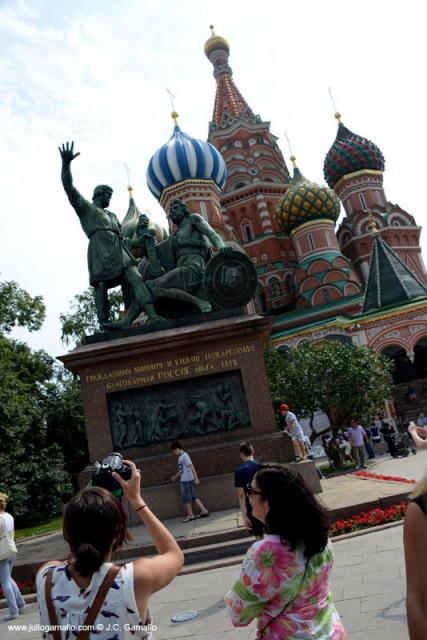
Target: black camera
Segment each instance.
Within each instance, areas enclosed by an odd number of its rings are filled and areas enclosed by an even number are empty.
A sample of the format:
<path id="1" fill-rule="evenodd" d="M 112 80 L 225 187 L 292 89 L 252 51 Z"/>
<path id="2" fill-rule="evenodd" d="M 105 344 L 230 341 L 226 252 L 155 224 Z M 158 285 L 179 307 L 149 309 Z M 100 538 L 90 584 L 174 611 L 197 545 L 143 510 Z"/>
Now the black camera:
<path id="1" fill-rule="evenodd" d="M 123 457 L 120 453 L 114 452 L 100 462 L 95 462 L 96 470 L 92 477 L 92 486 L 96 486 L 104 488 L 110 491 L 116 490 L 120 488 L 120 486 L 116 480 L 112 477 L 112 472 L 115 472 L 120 475 L 123 480 L 128 480 L 131 478 L 132 472 L 130 467 L 123 463 Z"/>

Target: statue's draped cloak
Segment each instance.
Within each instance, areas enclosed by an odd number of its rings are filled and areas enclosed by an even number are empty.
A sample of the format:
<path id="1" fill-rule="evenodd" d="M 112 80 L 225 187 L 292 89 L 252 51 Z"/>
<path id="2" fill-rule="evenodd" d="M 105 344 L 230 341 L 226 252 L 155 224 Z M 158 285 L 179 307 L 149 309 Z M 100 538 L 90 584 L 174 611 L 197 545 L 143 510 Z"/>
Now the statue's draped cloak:
<path id="1" fill-rule="evenodd" d="M 82 228 L 89 239 L 88 252 L 88 265 L 90 284 L 94 285 L 101 281 L 108 281 L 113 287 L 116 280 L 119 285 L 120 276 L 126 267 L 136 264 L 136 261 L 126 246 L 122 236 L 120 224 L 115 214 L 107 210 L 97 207 L 82 197 L 77 190 L 73 188 L 73 192 L 69 200 L 79 217 Z"/>

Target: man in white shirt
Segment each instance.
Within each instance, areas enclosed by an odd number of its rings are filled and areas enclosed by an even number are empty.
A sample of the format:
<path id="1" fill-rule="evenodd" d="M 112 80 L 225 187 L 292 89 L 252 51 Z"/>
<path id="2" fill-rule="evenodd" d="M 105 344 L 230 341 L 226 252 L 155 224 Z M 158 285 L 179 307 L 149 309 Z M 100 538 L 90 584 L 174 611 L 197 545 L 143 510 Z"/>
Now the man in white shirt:
<path id="1" fill-rule="evenodd" d="M 180 442 L 176 441 L 171 444 L 171 450 L 178 458 L 178 472 L 170 479 L 174 482 L 180 479 L 181 491 L 181 498 L 186 507 L 187 515 L 182 522 L 188 522 L 200 517 L 208 517 L 209 513 L 197 496 L 195 491 L 194 486 L 200 484 L 197 473 L 189 455 L 183 449 Z M 200 515 L 194 515 L 192 507 L 194 502 L 200 511 Z"/>
<path id="2" fill-rule="evenodd" d="M 296 415 L 289 411 L 289 406 L 286 404 L 281 404 L 279 408 L 280 418 L 281 423 L 284 427 L 283 434 L 287 431 L 290 433 L 293 441 L 297 461 L 306 458 L 306 455 L 304 441 L 304 433 L 302 428 L 297 419 Z"/>

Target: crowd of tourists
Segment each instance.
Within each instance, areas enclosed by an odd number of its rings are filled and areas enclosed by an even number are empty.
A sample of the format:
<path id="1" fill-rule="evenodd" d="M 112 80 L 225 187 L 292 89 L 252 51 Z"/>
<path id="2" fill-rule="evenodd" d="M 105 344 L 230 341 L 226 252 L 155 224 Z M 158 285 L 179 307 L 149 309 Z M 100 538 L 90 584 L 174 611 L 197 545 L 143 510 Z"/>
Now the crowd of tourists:
<path id="1" fill-rule="evenodd" d="M 296 640 L 300 638 L 323 640 L 345 640 L 347 636 L 330 591 L 330 578 L 333 565 L 333 550 L 328 534 L 330 525 L 327 511 L 317 499 L 294 467 L 276 463 L 262 463 L 256 460 L 253 445 L 245 441 L 239 449 L 240 464 L 233 477 L 244 525 L 256 538 L 243 560 L 239 576 L 224 598 L 232 626 L 241 627 L 256 621 L 258 640 Z M 184 556 L 173 536 L 154 514 L 144 498 L 140 471 L 132 461 L 124 461 L 132 474 L 127 480 L 117 473 L 112 473 L 128 502 L 145 526 L 158 552 L 154 557 L 138 559 L 118 567 L 112 561 L 113 553 L 131 540 L 122 503 L 109 491 L 100 487 L 89 487 L 76 494 L 65 507 L 63 533 L 69 548 L 67 562 L 51 561 L 39 569 L 36 581 L 41 624 L 52 629 L 52 640 L 63 640 L 71 636 L 60 629 L 93 629 L 98 640 L 123 640 L 133 637 L 153 639 L 155 626 L 150 610 L 150 597 L 174 580 L 183 565 Z M 407 601 L 408 623 L 411 640 L 424 639 L 427 620 L 425 597 L 427 590 L 427 475 L 414 491 L 405 519 L 404 540 L 407 575 Z M 6 512 L 7 496 L 0 493 L 0 579 L 9 609 L 7 620 L 15 619 L 24 612 L 25 603 L 10 573 L 17 550 L 13 541 L 13 517 Z M 374 447 L 379 433 L 387 443 L 387 424 L 375 425 L 366 430 L 354 420 L 346 431 L 334 437 L 333 445 L 324 441 L 328 451 L 338 450 L 341 456 L 353 456 L 358 464 L 363 467 L 367 441 Z M 178 471 L 172 479 L 181 481 L 181 495 L 187 511 L 185 521 L 210 515 L 196 494 L 194 486 L 200 482 L 193 461 L 177 440 L 170 447 L 178 462 Z M 415 447 L 427 449 L 427 420 L 422 424 L 409 423 L 408 428 Z M 300 444 L 299 422 L 286 404 L 280 409 L 292 438 Z M 307 450 L 297 443 L 296 450 L 307 458 Z M 7 559 L 1 556 L 7 546 L 12 550 Z"/>

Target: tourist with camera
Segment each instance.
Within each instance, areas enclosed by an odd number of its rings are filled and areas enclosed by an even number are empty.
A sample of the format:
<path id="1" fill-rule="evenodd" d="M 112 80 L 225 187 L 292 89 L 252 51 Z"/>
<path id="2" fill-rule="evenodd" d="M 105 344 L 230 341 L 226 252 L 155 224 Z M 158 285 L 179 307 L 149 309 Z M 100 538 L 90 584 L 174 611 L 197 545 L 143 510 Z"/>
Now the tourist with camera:
<path id="1" fill-rule="evenodd" d="M 183 564 L 183 554 L 172 535 L 151 511 L 141 495 L 141 474 L 132 461 L 123 460 L 124 464 L 130 468 L 131 478 L 125 481 L 116 471 L 110 474 L 122 488 L 125 496 L 146 527 L 158 552 L 156 557 L 142 558 L 119 567 L 111 562 L 112 554 L 131 538 L 127 526 L 127 519 L 121 503 L 105 488 L 97 486 L 84 489 L 74 496 L 64 508 L 63 536 L 71 549 L 66 562 L 51 561 L 45 564 L 37 574 L 36 584 L 42 625 L 59 626 L 58 634 L 52 633 L 53 640 L 60 640 L 74 636 L 66 631 L 74 627 L 77 632 L 87 627 L 94 628 L 97 640 L 139 638 L 153 638 L 153 626 L 148 607 L 150 596 L 170 583 L 177 575 Z"/>

